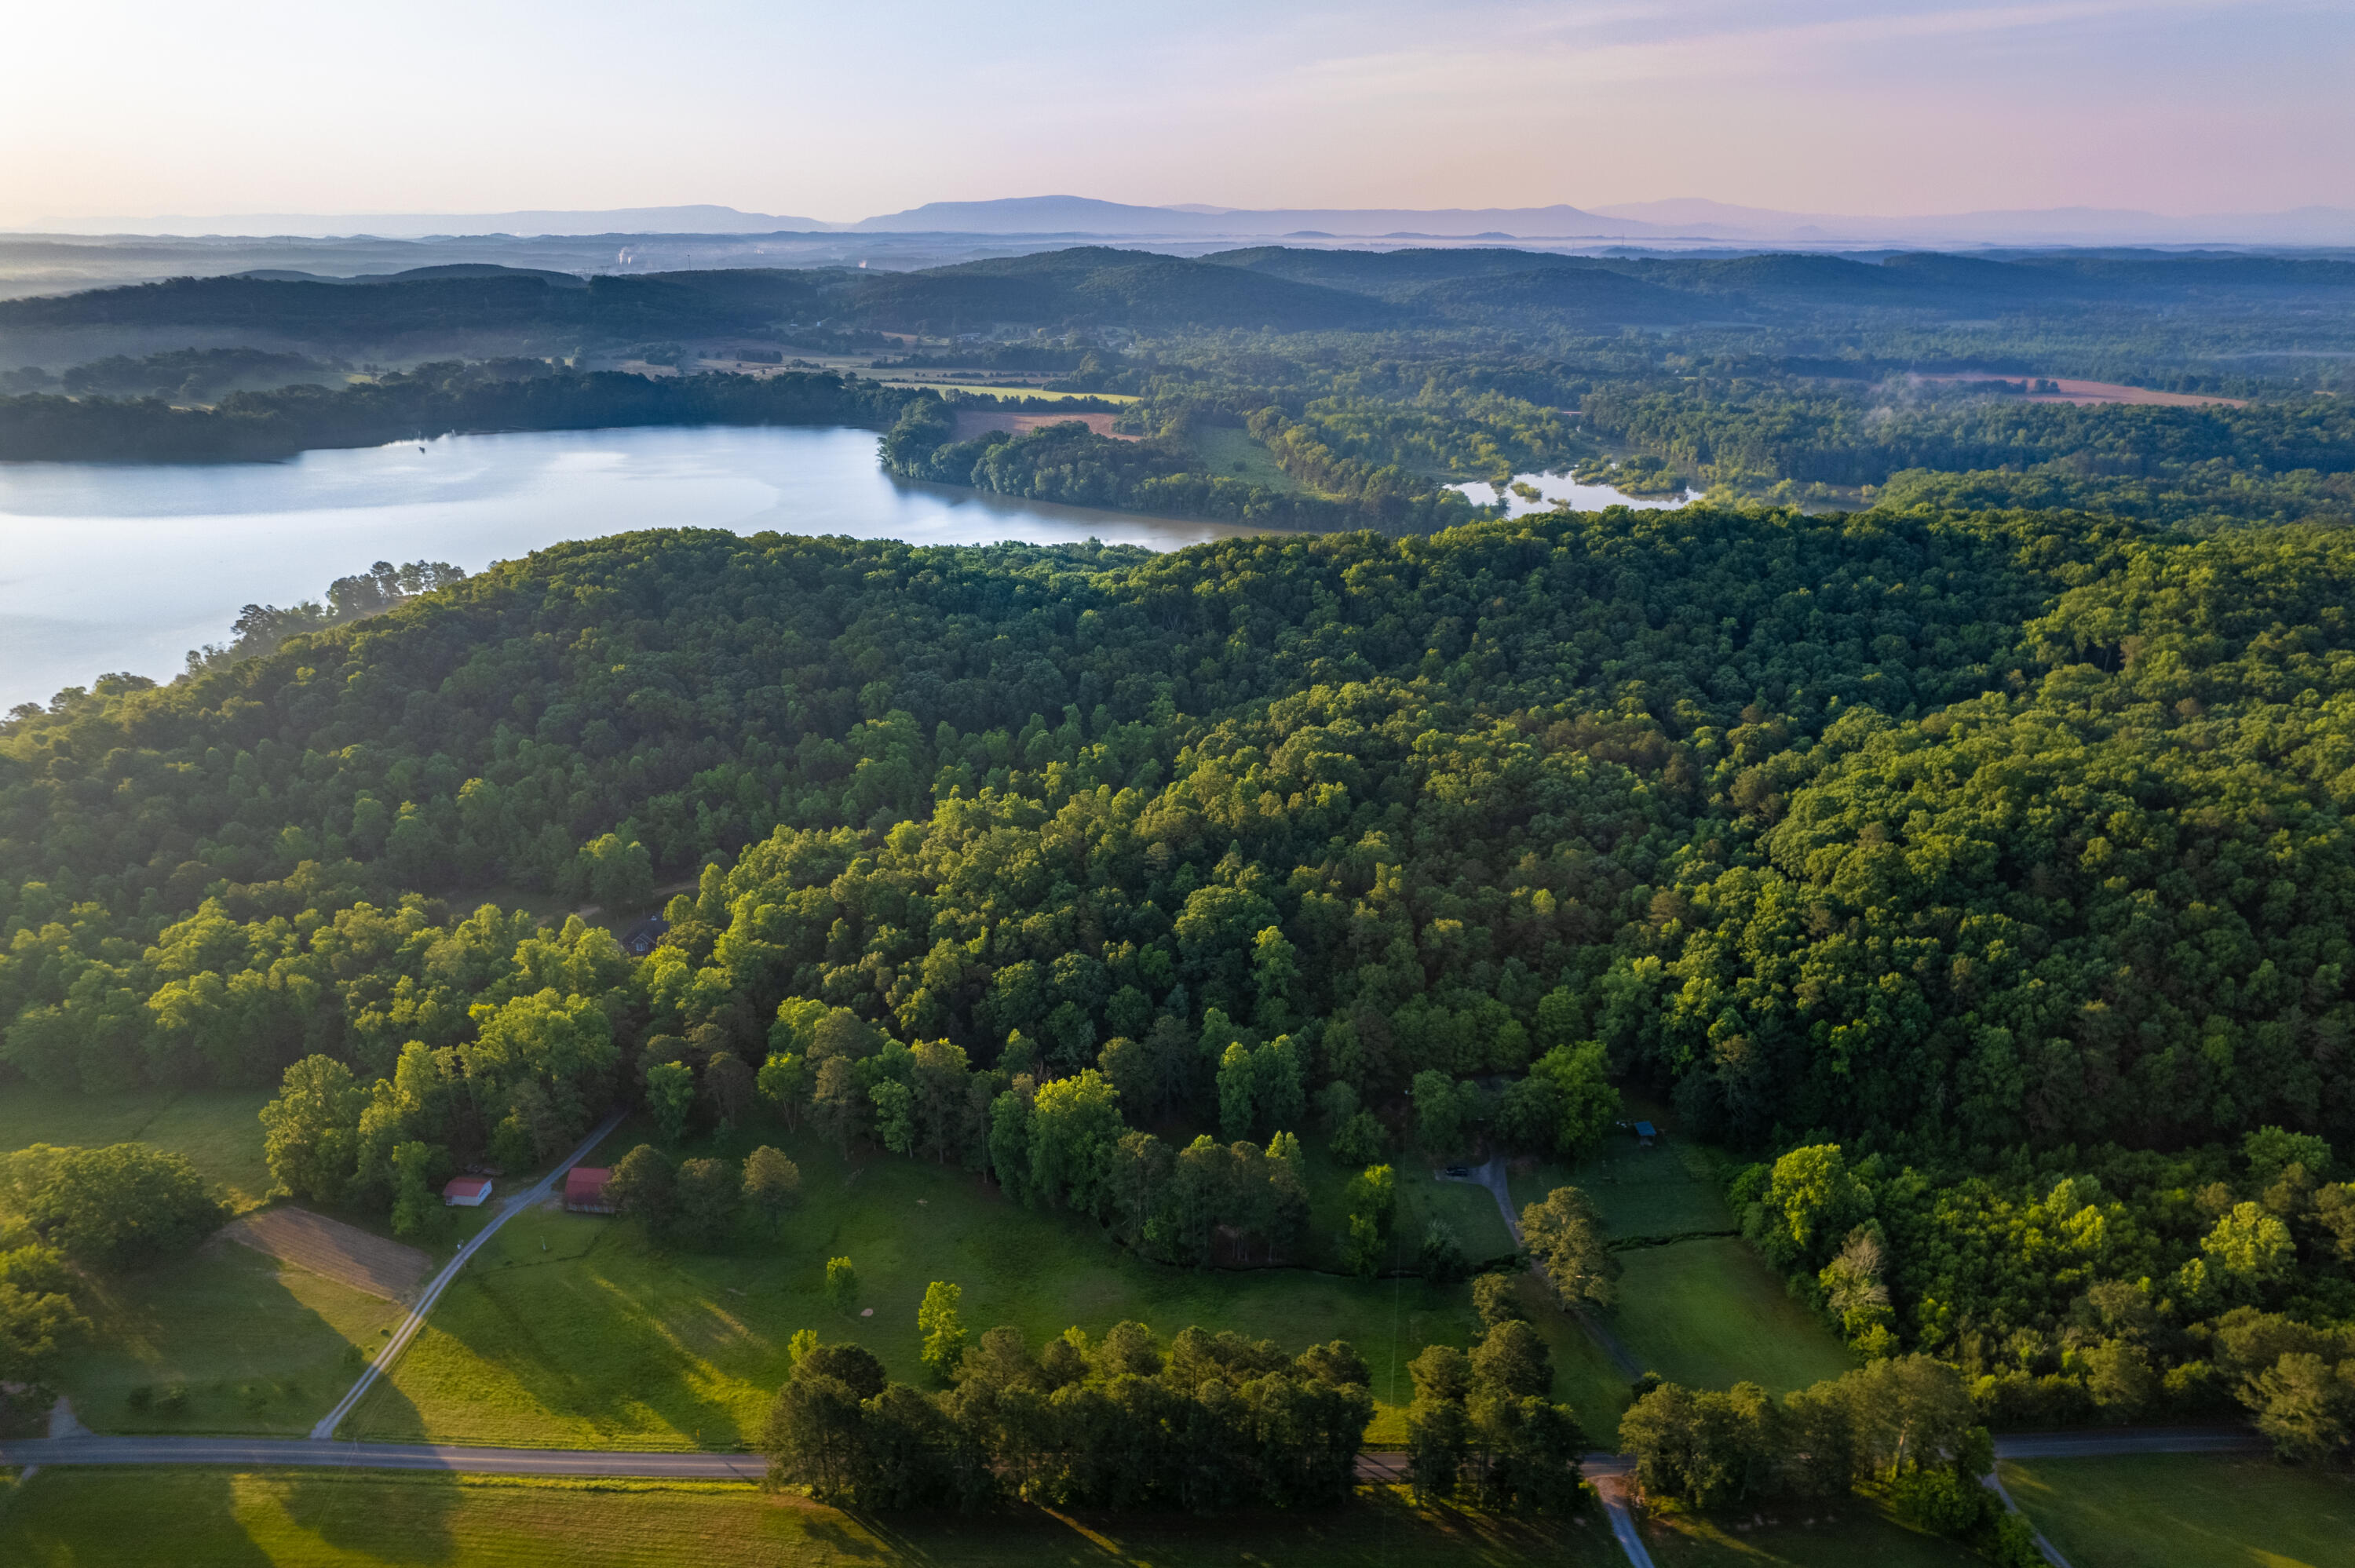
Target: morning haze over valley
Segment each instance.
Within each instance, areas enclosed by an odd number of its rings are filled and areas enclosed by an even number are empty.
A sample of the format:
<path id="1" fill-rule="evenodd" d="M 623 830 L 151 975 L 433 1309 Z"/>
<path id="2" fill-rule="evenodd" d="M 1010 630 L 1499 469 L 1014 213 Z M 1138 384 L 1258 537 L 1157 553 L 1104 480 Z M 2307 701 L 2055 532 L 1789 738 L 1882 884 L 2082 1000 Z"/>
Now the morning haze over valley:
<path id="1" fill-rule="evenodd" d="M 1137 1564 L 2332 1568 L 2355 1563 L 2355 18 L 2308 0 L 1098 6 L 252 5 L 228 12 L 108 0 L 16 18 L 21 75 L 0 109 L 0 1563 L 52 1568 Z"/>

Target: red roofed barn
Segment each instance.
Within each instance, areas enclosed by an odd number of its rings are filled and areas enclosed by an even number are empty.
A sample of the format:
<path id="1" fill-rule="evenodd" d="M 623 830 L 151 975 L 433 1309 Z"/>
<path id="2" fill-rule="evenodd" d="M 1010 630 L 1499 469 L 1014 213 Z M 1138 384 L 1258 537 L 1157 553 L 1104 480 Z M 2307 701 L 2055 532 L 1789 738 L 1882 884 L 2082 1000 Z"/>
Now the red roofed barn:
<path id="1" fill-rule="evenodd" d="M 605 1188 L 613 1173 L 610 1168 L 575 1167 L 567 1173 L 564 1194 L 565 1208 L 570 1212 L 610 1214 L 616 1212 L 605 1197 Z"/>

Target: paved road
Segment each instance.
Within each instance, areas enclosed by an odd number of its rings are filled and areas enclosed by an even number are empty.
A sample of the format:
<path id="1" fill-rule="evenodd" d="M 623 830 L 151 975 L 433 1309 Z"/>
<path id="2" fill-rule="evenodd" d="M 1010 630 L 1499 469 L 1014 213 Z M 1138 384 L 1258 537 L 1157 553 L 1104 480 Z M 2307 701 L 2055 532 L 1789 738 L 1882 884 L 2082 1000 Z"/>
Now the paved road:
<path id="1" fill-rule="evenodd" d="M 1499 1156 L 1478 1167 L 1471 1168 L 1465 1176 L 1455 1177 L 1441 1173 L 1439 1180 L 1468 1182 L 1487 1188 L 1496 1200 L 1509 1234 L 1517 1247 L 1523 1244 L 1522 1227 L 1511 1201 L 1506 1162 Z M 1568 1310 L 1595 1344 L 1604 1351 L 1630 1382 L 1641 1377 L 1646 1370 L 1614 1334 L 1583 1305 L 1571 1305 Z M 1531 1260 L 1529 1267 L 1543 1278 L 1543 1266 Z"/>
<path id="2" fill-rule="evenodd" d="M 421 1444 L 343 1443 L 314 1439 L 83 1436 L 0 1443 L 0 1466 L 108 1465 L 112 1466 L 206 1465 L 242 1468 L 318 1467 L 515 1475 L 754 1481 L 765 1473 L 765 1462 L 759 1456 L 690 1451 L 575 1450 Z M 2154 1428 L 2010 1436 L 1996 1439 L 1998 1459 L 2077 1457 L 2139 1454 L 2262 1451 L 2265 1445 L 2254 1433 L 2231 1428 Z M 1627 1498 L 1634 1467 L 1626 1456 L 1594 1452 L 1584 1457 L 1585 1476 L 1594 1483 L 1615 1538 L 1633 1568 L 1654 1568 Z M 1405 1479 L 1405 1456 L 1388 1451 L 1361 1454 L 1357 1473 L 1367 1481 L 1395 1482 Z M 2040 1534 L 2038 1543 L 2056 1568 L 2069 1566 Z"/>
<path id="3" fill-rule="evenodd" d="M 73 1438 L 0 1442 L 0 1465 L 220 1466 L 251 1468 L 308 1467 L 444 1471 L 474 1474 L 692 1479 L 759 1479 L 765 1472 L 765 1459 L 757 1455 L 701 1451 L 579 1450 L 437 1444 L 363 1443 L 270 1438 L 86 1436 Z M 1407 1456 L 1394 1450 L 1361 1453 L 1357 1473 L 1368 1481 L 1404 1482 Z M 1583 1457 L 1589 1478 L 1624 1478 L 1632 1467 L 1623 1456 L 1597 1453 Z"/>
<path id="4" fill-rule="evenodd" d="M 471 1258 L 508 1219 L 548 1198 L 562 1178 L 619 1126 L 625 1113 L 617 1110 L 598 1126 L 555 1170 L 528 1190 L 509 1199 L 494 1218 L 471 1238 L 425 1287 L 409 1315 L 395 1330 L 351 1389 L 314 1427 L 311 1436 L 314 1442 L 327 1442 L 384 1371 L 392 1364 L 421 1328 L 429 1312 Z"/>
<path id="5" fill-rule="evenodd" d="M 501 1447 L 450 1444 L 400 1444 L 237 1437 L 84 1436 L 0 1441 L 0 1465 L 206 1465 L 452 1470 L 492 1474 L 707 1478 L 758 1477 L 764 1462 L 757 1456 L 699 1451 Z M 1994 1442 L 1998 1459 L 2060 1458 L 2152 1454 L 2264 1452 L 2266 1445 L 2257 1434 L 2233 1427 L 2141 1428 L 1998 1436 Z M 1369 1479 L 1403 1479 L 1405 1457 L 1392 1450 L 1361 1454 L 1359 1473 Z M 1597 1452 L 1582 1457 L 1589 1478 L 1626 1478 L 1634 1467 L 1629 1456 Z"/>

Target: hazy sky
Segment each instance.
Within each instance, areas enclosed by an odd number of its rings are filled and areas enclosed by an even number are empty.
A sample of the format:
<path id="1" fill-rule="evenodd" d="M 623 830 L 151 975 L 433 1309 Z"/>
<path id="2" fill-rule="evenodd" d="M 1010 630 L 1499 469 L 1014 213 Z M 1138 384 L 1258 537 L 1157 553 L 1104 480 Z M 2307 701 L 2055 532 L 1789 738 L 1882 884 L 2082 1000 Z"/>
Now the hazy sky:
<path id="1" fill-rule="evenodd" d="M 1329 5 L 1264 0 L 752 3 L 236 1 L 34 0 L 12 15 L 0 76 L 0 226 L 104 215 L 480 211 L 707 203 L 827 219 L 853 218 L 932 201 L 1067 192 L 1139 203 L 1438 207 L 1592 205 L 1689 196 L 1785 208 L 1889 214 L 2083 204 L 2191 212 L 2355 203 L 2355 4 L 2348 0 L 1579 0 Z"/>

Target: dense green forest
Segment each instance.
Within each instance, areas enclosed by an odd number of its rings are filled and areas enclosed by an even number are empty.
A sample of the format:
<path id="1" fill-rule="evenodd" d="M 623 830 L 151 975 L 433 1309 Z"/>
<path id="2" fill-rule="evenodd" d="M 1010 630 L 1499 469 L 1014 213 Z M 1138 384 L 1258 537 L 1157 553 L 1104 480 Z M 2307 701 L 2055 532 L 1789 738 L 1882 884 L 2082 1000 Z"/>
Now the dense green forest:
<path id="1" fill-rule="evenodd" d="M 1237 541 L 1161 557 L 1099 547 L 950 549 L 680 531 L 559 546 L 159 689 L 121 680 L 13 716 L 0 743 L 7 1069 L 48 1086 L 286 1082 L 283 1179 L 315 1196 L 389 1203 L 405 1148 L 441 1166 L 559 1150 L 616 1095 L 677 1097 L 682 1109 L 754 1094 L 836 1134 L 993 1171 L 1013 1193 L 1082 1212 L 1176 1259 L 1215 1223 L 1279 1245 L 1297 1206 L 1252 1143 L 1319 1118 L 1368 1142 L 1576 1151 L 1604 1073 L 1672 1095 L 1692 1130 L 1765 1160 L 1737 1186 L 1753 1235 L 1868 1350 L 1920 1347 L 1962 1361 L 2002 1412 L 2199 1412 L 2232 1398 L 2232 1357 L 2299 1353 L 2355 1307 L 2355 1210 L 2331 1150 L 2355 1138 L 2350 1057 L 2355 699 L 2348 533 L 2297 525 L 2194 538 L 2068 513 L 1943 512 L 1925 506 L 1826 519 L 1750 506 L 1550 515 L 1394 541 L 1366 533 Z M 502 889 L 541 888 L 627 911 L 692 878 L 643 963 L 598 927 L 504 911 Z M 1125 1195 L 1197 1168 L 1209 1209 L 1135 1208 Z M 1160 1148 L 1151 1131 L 1173 1117 L 1243 1142 Z M 2094 1350 L 2131 1363 L 2115 1393 Z"/>

